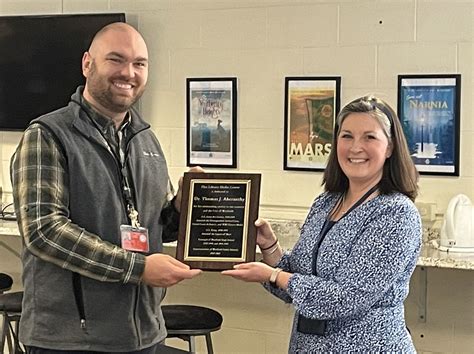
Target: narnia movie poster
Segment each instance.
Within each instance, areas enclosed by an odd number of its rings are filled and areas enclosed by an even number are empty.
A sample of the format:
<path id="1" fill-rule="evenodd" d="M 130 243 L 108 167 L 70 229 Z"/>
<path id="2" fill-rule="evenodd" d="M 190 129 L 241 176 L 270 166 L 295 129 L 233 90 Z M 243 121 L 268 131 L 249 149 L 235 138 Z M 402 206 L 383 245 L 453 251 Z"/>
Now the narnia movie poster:
<path id="1" fill-rule="evenodd" d="M 285 81 L 285 159 L 284 169 L 289 170 L 324 170 L 331 148 L 335 119 L 339 110 L 340 100 L 340 77 L 287 77 Z"/>
<path id="2" fill-rule="evenodd" d="M 412 158 L 419 172 L 425 174 L 439 174 L 458 175 L 459 143 L 459 91 L 458 78 L 452 75 L 448 77 L 441 76 L 435 77 L 411 77 L 403 76 L 399 77 L 399 114 Z"/>

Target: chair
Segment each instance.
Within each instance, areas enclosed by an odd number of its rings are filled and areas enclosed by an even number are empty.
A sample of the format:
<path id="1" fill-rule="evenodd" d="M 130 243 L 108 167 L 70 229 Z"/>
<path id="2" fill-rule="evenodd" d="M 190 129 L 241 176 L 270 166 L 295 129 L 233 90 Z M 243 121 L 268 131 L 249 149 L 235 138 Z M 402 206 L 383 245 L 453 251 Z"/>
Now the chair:
<path id="1" fill-rule="evenodd" d="M 12 277 L 7 274 L 3 273 L 0 273 L 0 294 L 4 293 L 6 291 L 10 290 L 13 284 L 13 280 Z"/>
<path id="2" fill-rule="evenodd" d="M 223 319 L 222 315 L 218 312 L 212 309 L 205 307 L 189 305 L 163 305 L 162 310 L 168 334 L 167 338 L 179 338 L 188 342 L 190 353 L 196 353 L 195 340 L 195 336 L 205 336 L 208 354 L 214 354 L 212 344 L 211 333 L 220 329 Z"/>
<path id="3" fill-rule="evenodd" d="M 18 339 L 19 327 L 19 321 L 21 316 L 23 291 L 5 293 L 3 292 L 11 289 L 13 282 L 10 276 L 2 273 L 0 273 L 0 313 L 3 318 L 3 323 L 0 341 L 0 349 L 3 354 L 7 342 L 9 353 L 22 353 L 24 352 L 21 347 Z"/>

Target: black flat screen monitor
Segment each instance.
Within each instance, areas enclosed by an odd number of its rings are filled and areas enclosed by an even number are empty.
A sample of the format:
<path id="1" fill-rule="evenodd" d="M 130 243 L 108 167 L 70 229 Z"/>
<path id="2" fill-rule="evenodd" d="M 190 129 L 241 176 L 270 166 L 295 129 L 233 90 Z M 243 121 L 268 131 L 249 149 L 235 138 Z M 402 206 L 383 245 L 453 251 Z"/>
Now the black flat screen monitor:
<path id="1" fill-rule="evenodd" d="M 125 22 L 125 13 L 102 13 L 97 14 L 48 15 L 34 16 L 10 16 L 0 17 L 0 130 L 24 130 L 32 119 L 66 105 L 69 101 L 77 86 L 85 82 L 82 72 L 81 63 L 82 55 L 88 48 L 95 33 L 105 25 L 114 22 Z"/>

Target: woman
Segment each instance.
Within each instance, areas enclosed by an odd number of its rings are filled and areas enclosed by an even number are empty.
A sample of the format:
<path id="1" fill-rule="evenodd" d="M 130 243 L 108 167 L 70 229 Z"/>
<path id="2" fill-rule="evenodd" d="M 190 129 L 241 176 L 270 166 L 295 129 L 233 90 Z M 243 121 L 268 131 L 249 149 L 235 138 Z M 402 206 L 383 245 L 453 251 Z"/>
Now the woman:
<path id="1" fill-rule="evenodd" d="M 345 106 L 338 115 L 333 145 L 323 179 L 325 192 L 316 198 L 302 227 L 300 238 L 291 252 L 283 252 L 268 222 L 261 219 L 257 220 L 258 233 L 257 242 L 262 251 L 264 261 L 236 265 L 235 269 L 221 272 L 241 280 L 266 283 L 265 287 L 276 296 L 294 305 L 296 310 L 290 343 L 289 352 L 342 352 L 347 351 L 376 352 L 416 352 L 405 324 L 403 303 L 408 294 L 409 281 L 415 267 L 420 248 L 422 228 L 419 214 L 413 203 L 416 196 L 418 175 L 410 156 L 400 123 L 393 109 L 382 100 L 370 96 L 357 99 Z"/>

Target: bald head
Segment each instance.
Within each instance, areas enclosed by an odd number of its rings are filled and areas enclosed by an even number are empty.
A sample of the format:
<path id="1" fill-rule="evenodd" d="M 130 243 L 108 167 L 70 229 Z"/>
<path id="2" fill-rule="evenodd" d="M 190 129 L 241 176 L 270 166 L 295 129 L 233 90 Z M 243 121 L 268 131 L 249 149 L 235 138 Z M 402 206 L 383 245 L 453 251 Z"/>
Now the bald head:
<path id="1" fill-rule="evenodd" d="M 97 52 L 97 48 L 102 46 L 104 41 L 108 41 L 111 38 L 127 38 L 132 39 L 138 42 L 143 45 L 146 50 L 146 45 L 145 41 L 140 33 L 132 26 L 126 23 L 120 22 L 115 22 L 105 26 L 96 33 L 92 41 L 88 51 L 91 53 Z"/>

